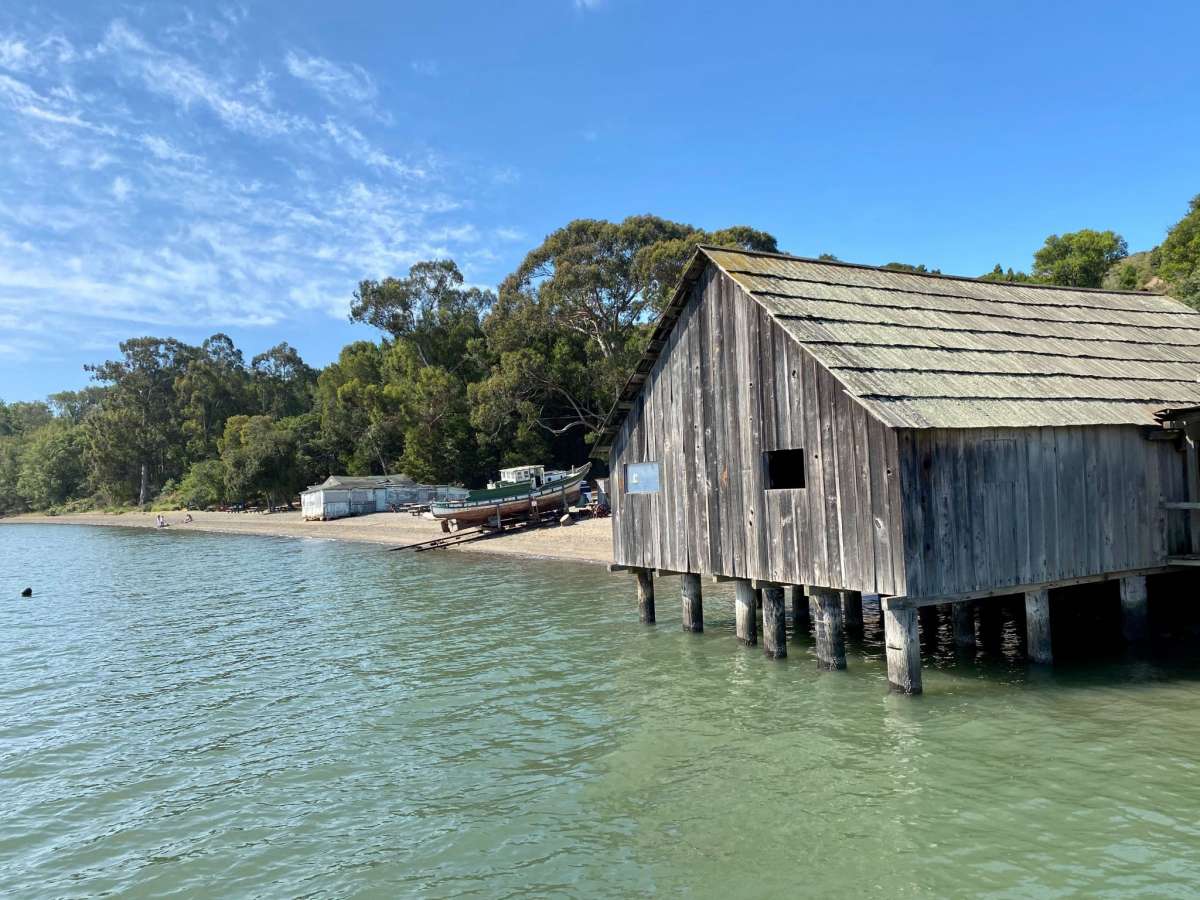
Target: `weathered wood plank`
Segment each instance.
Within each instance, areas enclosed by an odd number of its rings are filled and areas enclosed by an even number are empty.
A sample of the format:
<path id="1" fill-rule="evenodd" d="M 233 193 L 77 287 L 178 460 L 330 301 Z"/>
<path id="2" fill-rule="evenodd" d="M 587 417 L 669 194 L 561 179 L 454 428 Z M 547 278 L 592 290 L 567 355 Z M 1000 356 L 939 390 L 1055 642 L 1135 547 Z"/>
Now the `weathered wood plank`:
<path id="1" fill-rule="evenodd" d="M 703 492 L 705 524 L 703 556 L 707 574 L 716 574 L 724 572 L 722 568 L 719 487 L 717 463 L 719 438 L 716 434 L 715 393 L 712 350 L 714 338 L 711 331 L 713 298 L 708 290 L 709 281 L 705 279 L 698 301 L 700 305 L 696 313 L 698 342 L 697 359 L 699 374 L 696 402 L 701 416 L 698 439 L 702 446 L 702 455 L 698 456 L 698 474 Z"/>
<path id="2" fill-rule="evenodd" d="M 719 527 L 716 532 L 719 564 L 713 571 L 728 575 L 736 575 L 733 542 L 738 520 L 733 517 L 732 492 L 730 481 L 730 448 L 733 438 L 731 433 L 729 405 L 726 396 L 729 389 L 726 345 L 732 338 L 725 326 L 723 312 L 726 300 L 719 276 L 710 269 L 708 285 L 709 339 L 712 407 L 711 414 L 714 461 L 714 492 L 717 499 Z"/>
<path id="3" fill-rule="evenodd" d="M 1044 546 L 1047 562 L 1046 580 L 1063 575 L 1063 569 L 1060 562 L 1058 509 L 1059 501 L 1057 443 L 1053 429 L 1044 428 L 1039 430 L 1042 459 L 1042 503 Z"/>
<path id="4" fill-rule="evenodd" d="M 791 449 L 805 449 L 806 489 L 788 493 L 793 515 L 795 551 L 794 571 L 790 577 L 797 583 L 812 583 L 816 576 L 813 549 L 811 506 L 813 501 L 811 468 L 808 463 L 811 456 L 811 447 L 805 432 L 803 364 L 804 351 L 783 335 L 780 329 L 788 380 L 788 419 Z"/>
<path id="5" fill-rule="evenodd" d="M 928 507 L 932 517 L 934 535 L 925 558 L 926 565 L 940 574 L 933 583 L 935 592 L 944 592 L 958 584 L 958 524 L 955 514 L 954 497 L 958 492 L 953 481 L 955 471 L 954 448 L 958 435 L 952 432 L 939 431 L 929 434 L 931 447 L 927 450 L 931 464 L 926 474 L 926 489 L 930 499 Z"/>
<path id="6" fill-rule="evenodd" d="M 741 436 L 744 423 L 742 411 L 739 407 L 739 385 L 737 359 L 737 332 L 732 283 L 722 278 L 718 283 L 720 302 L 717 312 L 723 333 L 721 344 L 721 379 L 723 383 L 724 413 L 727 432 L 722 469 L 722 486 L 726 496 L 722 511 L 724 524 L 722 539 L 728 541 L 730 570 L 736 577 L 745 577 L 747 573 L 745 562 L 745 506 L 742 499 L 741 458 Z"/>
<path id="7" fill-rule="evenodd" d="M 874 561 L 872 593 L 893 591 L 893 577 L 890 541 L 891 533 L 887 510 L 888 503 L 886 482 L 887 458 L 881 427 L 876 421 L 868 417 L 866 423 L 866 455 L 869 472 L 870 520 L 872 551 Z"/>
<path id="8" fill-rule="evenodd" d="M 1109 495 L 1110 462 L 1104 450 L 1105 446 L 1094 430 L 1079 431 L 1078 437 L 1082 445 L 1083 477 L 1082 507 L 1079 511 L 1082 517 L 1084 547 L 1077 574 L 1085 574 L 1102 571 L 1107 563 L 1112 541 L 1105 538 L 1105 514 L 1111 507 Z"/>
<path id="9" fill-rule="evenodd" d="M 905 548 L 902 515 L 902 493 L 900 473 L 900 460 L 899 441 L 897 432 L 891 429 L 884 429 L 881 425 L 880 430 L 884 438 L 887 463 L 886 469 L 888 506 L 887 513 L 892 536 L 890 542 L 893 558 L 892 572 L 893 582 L 891 588 L 881 588 L 882 593 L 901 594 L 907 578 L 907 562 L 904 552 Z"/>
<path id="10" fill-rule="evenodd" d="M 858 523 L 858 496 L 856 484 L 858 476 L 854 455 L 853 421 L 851 416 L 849 400 L 844 389 L 834 383 L 831 397 L 830 412 L 834 425 L 833 432 L 837 503 L 839 522 L 838 538 L 842 568 L 842 587 L 862 586 L 861 546 Z"/>
<path id="11" fill-rule="evenodd" d="M 812 570 L 806 583 L 829 584 L 831 567 L 828 552 L 823 454 L 820 442 L 819 405 L 815 361 L 805 352 L 802 358 L 803 384 L 803 407 L 804 429 L 809 470 L 806 480 L 807 503 L 809 510 L 809 523 L 808 532 L 811 542 L 808 552 Z"/>
<path id="12" fill-rule="evenodd" d="M 1011 462 L 1014 480 L 1014 533 L 1016 560 L 1016 580 L 1021 583 L 1033 580 L 1035 550 L 1032 544 L 1032 534 L 1035 530 L 1032 523 L 1030 488 L 1030 477 L 1027 451 L 1031 433 L 1027 430 L 1006 430 L 1005 434 L 1012 442 L 1012 458 Z"/>
<path id="13" fill-rule="evenodd" d="M 1086 462 L 1079 428 L 1056 428 L 1056 452 L 1058 491 L 1059 572 L 1067 577 L 1085 574 L 1087 570 L 1087 552 L 1088 526 L 1086 514 L 1086 499 L 1083 484 Z"/>
<path id="14" fill-rule="evenodd" d="M 821 371 L 817 366 L 817 390 L 818 408 L 817 412 L 820 440 L 821 468 L 824 499 L 825 535 L 828 585 L 841 588 L 845 585 L 841 541 L 841 515 L 837 479 L 837 461 L 834 434 L 833 392 L 836 388 L 831 378 L 820 377 Z"/>
<path id="15" fill-rule="evenodd" d="M 903 431 L 898 434 L 900 464 L 901 468 L 899 480 L 903 497 L 896 503 L 903 516 L 903 554 L 906 578 L 905 593 L 914 596 L 923 596 L 934 592 L 926 587 L 925 566 L 925 523 L 921 499 L 922 483 L 920 452 L 917 432 Z"/>
<path id="16" fill-rule="evenodd" d="M 851 420 L 853 483 L 857 493 L 855 522 L 858 539 L 858 560 L 859 570 L 857 586 L 860 590 L 876 591 L 877 580 L 874 541 L 874 527 L 872 515 L 870 446 L 868 430 L 868 416 L 864 407 L 851 398 L 848 403 Z"/>
<path id="17" fill-rule="evenodd" d="M 704 571 L 697 542 L 698 526 L 702 520 L 699 508 L 704 502 L 703 495 L 696 490 L 696 473 L 697 461 L 700 457 L 697 451 L 694 375 L 696 352 L 693 342 L 694 301 L 690 298 L 683 308 L 677 327 L 681 333 L 677 352 L 681 354 L 679 396 L 681 430 L 680 441 L 682 470 L 681 481 L 684 568 L 688 571 L 699 573 Z"/>
<path id="18" fill-rule="evenodd" d="M 768 520 L 765 507 L 765 472 L 763 452 L 765 406 L 764 392 L 774 390 L 770 367 L 763 367 L 760 327 L 765 314 L 754 300 L 739 289 L 735 294 L 740 327 L 744 332 L 739 351 L 739 366 L 744 367 L 743 402 L 748 421 L 743 433 L 742 466 L 746 523 L 748 573 L 753 576 L 769 573 L 769 544 L 776 532 L 775 523 Z"/>

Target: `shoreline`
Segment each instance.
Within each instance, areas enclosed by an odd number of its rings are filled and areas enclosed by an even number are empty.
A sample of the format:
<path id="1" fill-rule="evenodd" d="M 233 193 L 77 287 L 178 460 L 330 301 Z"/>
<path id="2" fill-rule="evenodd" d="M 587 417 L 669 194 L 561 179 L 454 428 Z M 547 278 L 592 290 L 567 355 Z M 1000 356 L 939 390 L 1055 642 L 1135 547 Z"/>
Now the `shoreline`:
<path id="1" fill-rule="evenodd" d="M 252 513 L 192 512 L 193 522 L 184 524 L 184 511 L 162 512 L 170 529 L 224 534 L 311 538 L 397 547 L 443 536 L 438 522 L 398 513 L 376 513 L 328 521 L 305 521 L 299 511 L 265 514 Z M 570 526 L 552 526 L 506 533 L 480 541 L 446 548 L 453 551 L 511 557 L 606 564 L 612 561 L 611 519 L 583 519 Z M 74 525 L 154 529 L 157 513 L 133 511 L 118 514 L 92 512 L 53 516 L 33 513 L 0 518 L 0 524 L 26 524 Z"/>

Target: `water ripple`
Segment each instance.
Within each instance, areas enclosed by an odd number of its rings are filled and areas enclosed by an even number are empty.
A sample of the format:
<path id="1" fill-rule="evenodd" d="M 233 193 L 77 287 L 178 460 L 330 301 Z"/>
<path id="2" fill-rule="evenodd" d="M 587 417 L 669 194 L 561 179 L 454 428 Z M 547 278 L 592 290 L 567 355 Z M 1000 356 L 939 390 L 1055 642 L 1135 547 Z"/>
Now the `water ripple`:
<path id="1" fill-rule="evenodd" d="M 628 583 L 587 566 L 454 555 L 405 556 L 331 542 L 64 527 L 0 527 L 0 891 L 28 897 L 200 895 L 271 896 L 621 896 L 656 892 L 708 896 L 1184 895 L 1200 883 L 1200 789 L 1195 778 L 1200 731 L 1200 669 L 1194 658 L 1120 661 L 1031 673 L 1019 656 L 1020 634 L 1010 620 L 1002 650 L 966 664 L 945 649 L 927 660 L 927 696 L 913 700 L 886 694 L 878 634 L 851 647 L 849 673 L 818 675 L 809 637 L 792 635 L 789 660 L 777 664 L 734 644 L 729 590 L 705 588 L 706 634 L 684 635 L 674 623 L 673 581 L 660 587 L 658 628 L 638 626 Z M 15 598 L 25 583 L 36 587 L 32 601 Z"/>

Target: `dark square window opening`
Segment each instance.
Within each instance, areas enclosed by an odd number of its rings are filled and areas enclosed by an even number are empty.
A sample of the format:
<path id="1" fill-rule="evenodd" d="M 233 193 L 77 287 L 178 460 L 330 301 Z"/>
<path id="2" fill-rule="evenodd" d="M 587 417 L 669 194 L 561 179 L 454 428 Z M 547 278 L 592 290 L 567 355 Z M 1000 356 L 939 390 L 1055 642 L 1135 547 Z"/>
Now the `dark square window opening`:
<path id="1" fill-rule="evenodd" d="M 765 452 L 767 475 L 767 490 L 801 489 L 805 487 L 805 451 L 801 449 L 779 449 Z"/>

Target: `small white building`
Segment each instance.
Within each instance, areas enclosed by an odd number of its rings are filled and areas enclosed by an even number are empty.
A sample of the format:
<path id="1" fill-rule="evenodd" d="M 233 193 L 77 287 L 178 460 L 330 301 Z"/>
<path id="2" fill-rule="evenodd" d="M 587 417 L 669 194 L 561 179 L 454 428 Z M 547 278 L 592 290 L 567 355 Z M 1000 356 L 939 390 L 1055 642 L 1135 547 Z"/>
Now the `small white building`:
<path id="1" fill-rule="evenodd" d="M 394 506 L 429 503 L 435 500 L 460 499 L 467 496 L 468 490 L 457 486 L 418 484 L 405 474 L 377 476 L 330 476 L 322 484 L 311 486 L 301 494 L 302 515 L 307 520 L 326 520 L 377 512 L 386 512 Z"/>

